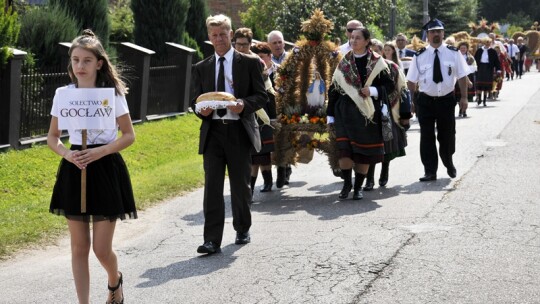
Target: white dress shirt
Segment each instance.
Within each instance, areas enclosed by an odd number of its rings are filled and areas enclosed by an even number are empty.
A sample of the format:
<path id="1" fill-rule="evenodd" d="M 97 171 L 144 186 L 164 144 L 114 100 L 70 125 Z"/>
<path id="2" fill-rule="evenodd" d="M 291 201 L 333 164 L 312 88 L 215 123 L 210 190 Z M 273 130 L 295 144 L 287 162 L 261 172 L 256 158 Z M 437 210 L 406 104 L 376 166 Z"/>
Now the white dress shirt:
<path id="1" fill-rule="evenodd" d="M 508 44 L 508 55 L 513 59 L 517 58 L 517 54 L 519 53 L 519 49 L 517 45 L 515 44 Z"/>
<path id="2" fill-rule="evenodd" d="M 234 56 L 234 48 L 231 47 L 229 51 L 223 56 L 225 58 L 224 63 L 225 91 L 234 95 L 233 79 L 232 72 L 232 64 Z M 227 108 L 227 114 L 221 118 L 217 113 L 217 111 L 213 111 L 212 118 L 215 119 L 223 119 L 236 120 L 240 118 L 238 114 L 231 111 Z M 215 52 L 215 88 L 217 88 L 217 80 L 219 72 L 220 64 L 219 60 L 220 56 Z"/>
<path id="3" fill-rule="evenodd" d="M 400 68 L 401 66 L 403 70 L 404 69 L 408 70 L 410 67 L 411 61 L 405 60 L 406 61 L 402 61 L 400 60 Z M 399 58 L 407 57 L 405 48 L 402 49 L 396 48 L 398 53 L 399 54 L 397 54 Z"/>

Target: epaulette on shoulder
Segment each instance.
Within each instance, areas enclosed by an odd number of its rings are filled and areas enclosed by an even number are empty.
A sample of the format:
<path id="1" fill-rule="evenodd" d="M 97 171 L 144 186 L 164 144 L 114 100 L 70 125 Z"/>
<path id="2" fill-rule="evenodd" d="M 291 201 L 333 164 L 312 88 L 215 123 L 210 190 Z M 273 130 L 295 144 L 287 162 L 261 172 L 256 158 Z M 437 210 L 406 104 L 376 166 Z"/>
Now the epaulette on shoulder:
<path id="1" fill-rule="evenodd" d="M 456 47 L 451 45 L 447 45 L 447 48 L 453 51 L 458 51 L 458 47 L 457 49 Z"/>
<path id="2" fill-rule="evenodd" d="M 423 53 L 426 49 L 425 47 L 424 47 L 420 49 L 416 52 L 415 56 L 418 56 Z"/>

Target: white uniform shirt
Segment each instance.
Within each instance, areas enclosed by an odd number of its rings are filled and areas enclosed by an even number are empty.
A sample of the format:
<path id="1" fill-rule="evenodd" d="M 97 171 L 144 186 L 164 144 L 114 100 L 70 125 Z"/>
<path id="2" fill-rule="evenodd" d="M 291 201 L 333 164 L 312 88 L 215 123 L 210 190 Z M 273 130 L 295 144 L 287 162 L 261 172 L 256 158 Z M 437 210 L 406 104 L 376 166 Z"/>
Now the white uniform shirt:
<path id="1" fill-rule="evenodd" d="M 229 51 L 223 56 L 225 59 L 223 63 L 224 65 L 225 87 L 225 91 L 234 95 L 233 81 L 232 70 L 232 64 L 234 56 L 234 48 L 231 47 Z M 215 119 L 223 119 L 236 120 L 240 119 L 239 114 L 235 113 L 228 109 L 227 110 L 227 114 L 221 118 L 217 113 L 217 111 L 213 111 L 212 118 Z M 215 87 L 217 90 L 217 80 L 220 68 L 220 64 L 219 60 L 220 56 L 215 52 L 215 65 L 216 63 L 215 70 Z"/>
<path id="2" fill-rule="evenodd" d="M 87 129 L 87 145 L 103 144 L 107 144 L 113 141 L 117 138 L 118 127 L 115 129 L 110 129 L 105 130 L 95 129 Z M 127 102 L 125 96 L 120 95 L 116 95 L 115 100 L 115 117 L 119 117 L 128 113 L 129 113 Z M 69 138 L 69 142 L 73 145 L 82 145 L 82 129 L 68 129 Z M 53 105 L 50 113 L 52 116 L 59 117 L 59 111 L 58 107 L 57 94 L 55 94 L 53 101 Z M 75 85 L 71 84 L 57 89 L 56 91 L 60 90 L 69 89 L 76 89 Z"/>
<path id="3" fill-rule="evenodd" d="M 457 80 L 468 75 L 470 72 L 469 68 L 464 58 L 459 51 L 450 49 L 443 43 L 438 49 L 440 63 L 443 81 L 437 84 L 433 80 L 433 74 L 434 70 L 433 66 L 435 55 L 433 46 L 429 46 L 419 55 L 414 56 L 407 75 L 407 80 L 419 84 L 419 91 L 433 97 L 439 97 L 444 96 L 454 91 L 455 84 Z"/>

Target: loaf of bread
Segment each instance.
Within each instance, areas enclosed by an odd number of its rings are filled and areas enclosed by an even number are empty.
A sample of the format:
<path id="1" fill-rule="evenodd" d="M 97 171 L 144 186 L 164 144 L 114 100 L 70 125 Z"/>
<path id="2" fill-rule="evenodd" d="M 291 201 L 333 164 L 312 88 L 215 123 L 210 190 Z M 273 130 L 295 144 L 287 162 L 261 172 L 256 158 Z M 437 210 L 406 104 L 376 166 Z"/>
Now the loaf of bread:
<path id="1" fill-rule="evenodd" d="M 225 92 L 209 92 L 207 93 L 202 94 L 197 98 L 196 102 L 198 103 L 204 101 L 235 101 L 237 100 L 235 96 L 229 93 Z"/>

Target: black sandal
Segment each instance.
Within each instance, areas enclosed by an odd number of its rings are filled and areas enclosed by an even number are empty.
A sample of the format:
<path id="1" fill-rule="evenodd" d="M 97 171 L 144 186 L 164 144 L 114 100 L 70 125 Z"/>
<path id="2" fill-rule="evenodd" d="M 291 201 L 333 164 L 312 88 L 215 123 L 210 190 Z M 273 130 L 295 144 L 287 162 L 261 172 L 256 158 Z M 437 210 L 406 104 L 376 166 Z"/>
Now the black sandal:
<path id="1" fill-rule="evenodd" d="M 123 282 L 123 276 L 121 272 L 119 272 L 120 276 L 118 283 L 115 287 L 112 287 L 108 285 L 108 290 L 112 293 L 111 302 L 106 302 L 106 304 L 122 304 L 124 303 L 124 299 L 123 292 L 122 293 L 122 298 L 120 302 L 117 301 L 115 297 L 115 292 L 122 286 Z"/>

